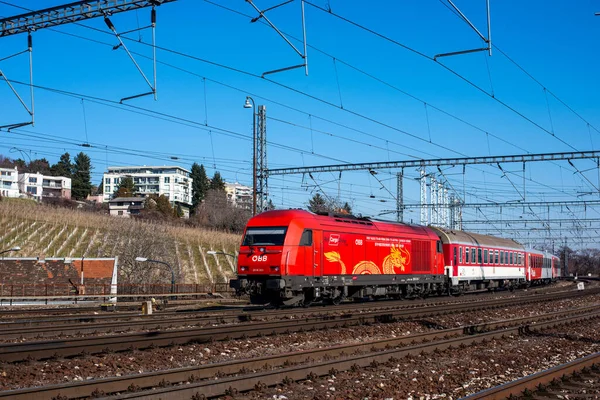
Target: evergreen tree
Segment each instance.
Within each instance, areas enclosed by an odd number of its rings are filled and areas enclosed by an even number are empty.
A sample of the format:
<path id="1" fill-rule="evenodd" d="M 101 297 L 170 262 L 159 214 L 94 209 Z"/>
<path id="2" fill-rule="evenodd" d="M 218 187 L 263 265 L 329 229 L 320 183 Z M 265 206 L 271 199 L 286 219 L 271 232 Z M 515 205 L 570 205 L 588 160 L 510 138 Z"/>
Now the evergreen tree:
<path id="1" fill-rule="evenodd" d="M 166 196 L 162 195 L 161 195 L 156 198 L 156 210 L 165 216 L 169 216 L 173 214 L 173 208 L 172 208 L 169 200 Z"/>
<path id="2" fill-rule="evenodd" d="M 210 185 L 209 189 L 219 191 L 225 191 L 225 182 L 218 171 L 216 171 L 210 183 Z"/>
<path id="3" fill-rule="evenodd" d="M 90 158 L 85 153 L 81 152 L 77 154 L 74 160 L 72 180 L 72 197 L 79 200 L 84 200 L 91 192 L 91 173 L 92 167 Z"/>
<path id="4" fill-rule="evenodd" d="M 25 168 L 25 172 L 38 173 L 44 174 L 45 175 L 49 175 L 50 173 L 50 166 L 49 161 L 44 158 L 40 158 L 42 159 L 37 159 L 31 160 L 27 166 Z"/>
<path id="5" fill-rule="evenodd" d="M 50 168 L 50 173 L 54 176 L 59 176 L 71 178 L 73 174 L 73 165 L 70 158 L 70 153 L 66 152 L 61 155 L 59 161 Z"/>
<path id="6" fill-rule="evenodd" d="M 26 171 L 25 170 L 27 165 L 25 161 L 23 159 L 19 158 L 14 161 L 14 165 L 18 167 L 19 173 L 24 172 L 28 172 Z"/>
<path id="7" fill-rule="evenodd" d="M 341 211 L 345 213 L 350 214 L 352 213 L 352 209 L 349 203 L 347 202 L 346 201 L 342 207 Z"/>
<path id="8" fill-rule="evenodd" d="M 318 193 L 317 193 L 309 200 L 308 209 L 308 210 L 314 213 L 323 212 L 324 212 L 328 211 L 328 207 L 326 199 Z"/>
<path id="9" fill-rule="evenodd" d="M 134 182 L 132 177 L 126 176 L 121 179 L 119 185 L 114 193 L 114 198 L 121 197 L 133 197 L 135 194 L 135 187 Z"/>
<path id="10" fill-rule="evenodd" d="M 348 202 L 344 202 L 342 206 L 341 201 L 334 199 L 326 198 L 322 196 L 317 192 L 309 201 L 308 206 L 308 210 L 315 213 L 330 213 L 351 214 L 352 210 L 351 206 Z"/>
<path id="11" fill-rule="evenodd" d="M 198 206 L 205 198 L 210 185 L 204 166 L 194 163 L 191 168 L 191 172 L 190 176 L 193 180 L 192 185 L 192 213 L 196 213 L 195 212 Z"/>

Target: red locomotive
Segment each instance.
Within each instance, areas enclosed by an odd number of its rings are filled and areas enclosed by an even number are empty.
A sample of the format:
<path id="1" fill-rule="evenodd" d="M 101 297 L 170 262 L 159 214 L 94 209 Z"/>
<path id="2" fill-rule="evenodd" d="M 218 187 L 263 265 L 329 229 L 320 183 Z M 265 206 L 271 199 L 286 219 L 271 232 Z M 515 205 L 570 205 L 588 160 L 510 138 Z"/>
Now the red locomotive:
<path id="1" fill-rule="evenodd" d="M 231 281 L 230 286 L 240 294 L 249 294 L 252 303 L 294 304 L 307 305 L 314 301 L 329 301 L 335 304 L 346 298 L 412 298 L 445 293 L 456 294 L 475 289 L 510 288 L 527 285 L 536 280 L 551 281 L 558 272 L 558 261 L 547 254 L 527 250 L 515 241 L 490 236 L 423 226 L 379 221 L 347 215 L 320 215 L 301 210 L 276 210 L 262 213 L 252 218 L 246 227 L 238 258 L 238 278 Z"/>

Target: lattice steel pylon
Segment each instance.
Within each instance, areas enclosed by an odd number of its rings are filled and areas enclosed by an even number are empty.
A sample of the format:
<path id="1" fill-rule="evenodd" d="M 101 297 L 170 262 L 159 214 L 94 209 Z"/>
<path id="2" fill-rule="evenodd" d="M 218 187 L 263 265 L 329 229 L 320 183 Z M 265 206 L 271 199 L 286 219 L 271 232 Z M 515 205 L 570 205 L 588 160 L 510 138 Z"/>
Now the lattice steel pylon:
<path id="1" fill-rule="evenodd" d="M 434 175 L 430 175 L 430 195 L 431 201 L 430 199 L 431 209 L 431 219 L 430 223 L 433 225 L 438 225 L 438 189 L 437 180 Z"/>
<path id="2" fill-rule="evenodd" d="M 266 134 L 266 106 L 262 105 L 258 105 L 258 117 L 256 141 L 257 162 L 256 173 L 257 189 L 256 187 L 257 207 L 258 212 L 262 212 L 266 210 L 268 203 L 267 157 Z"/>
<path id="3" fill-rule="evenodd" d="M 403 177 L 404 173 L 403 169 L 397 173 L 397 188 L 396 211 L 397 222 L 403 222 L 404 218 L 403 197 Z"/>
<path id="4" fill-rule="evenodd" d="M 424 226 L 428 225 L 428 207 L 425 205 L 428 203 L 427 198 L 427 184 L 426 180 L 427 176 L 425 167 L 420 168 L 420 224 Z"/>

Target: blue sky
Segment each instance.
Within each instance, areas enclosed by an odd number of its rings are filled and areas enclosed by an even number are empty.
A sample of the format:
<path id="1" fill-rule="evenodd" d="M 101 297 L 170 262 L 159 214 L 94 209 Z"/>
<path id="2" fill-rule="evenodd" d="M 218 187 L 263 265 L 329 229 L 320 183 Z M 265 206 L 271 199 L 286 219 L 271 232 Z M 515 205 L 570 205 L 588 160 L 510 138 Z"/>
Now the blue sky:
<path id="1" fill-rule="evenodd" d="M 40 88 L 35 89 L 35 125 L 0 133 L 0 154 L 18 158 L 22 152 L 56 162 L 61 153 L 84 151 L 92 157 L 96 185 L 107 165 L 179 165 L 189 168 L 194 161 L 204 164 L 210 176 L 218 169 L 226 180 L 251 185 L 252 111 L 242 108 L 247 94 L 267 109 L 268 167 L 277 168 L 397 160 L 594 150 L 600 142 L 600 85 L 597 74 L 600 37 L 600 1 L 491 1 L 493 55 L 482 52 L 430 60 L 436 54 L 484 47 L 484 43 L 470 27 L 453 13 L 446 1 L 432 0 L 414 2 L 315 0 L 305 5 L 309 76 L 301 68 L 259 78 L 263 72 L 302 63 L 300 57 L 267 24 L 248 22 L 257 12 L 245 1 L 180 0 L 157 7 L 158 101 L 149 96 L 117 104 L 121 98 L 147 92 L 148 87 L 123 50 L 111 50 L 118 42 L 101 19 L 87 20 L 82 25 L 65 25 L 33 32 L 34 84 L 71 93 L 67 95 Z M 521 164 L 504 164 L 505 178 L 497 166 L 477 166 L 444 168 L 442 177 L 466 203 L 517 201 L 525 195 L 527 201 L 597 200 L 600 183 L 595 161 L 526 164 L 525 191 Z M 329 174 L 274 176 L 269 180 L 270 196 L 278 208 L 303 207 L 316 191 L 350 202 L 357 213 L 374 217 L 396 207 L 396 170 L 381 170 L 374 176 L 364 171 Z M 465 209 L 464 220 L 488 220 L 498 229 L 510 228 L 499 219 L 598 218 L 595 207 L 569 210 Z M 298 0 L 266 13 L 268 17 L 302 51 L 301 5 Z M 125 42 L 148 77 L 152 77 L 151 46 L 151 31 L 130 34 Z M 5 83 L 0 81 L 0 125 L 27 120 L 27 115 Z M 487 34 L 485 0 L 458 1 L 454 2 L 483 34 Z M 112 15 L 111 19 L 120 33 L 149 24 L 150 9 Z M 28 60 L 25 54 L 0 62 L 0 68 L 13 82 L 28 82 Z M 7 17 L 25 12 L 10 3 L 34 10 L 59 5 L 60 1 L 4 1 L 0 1 L 0 16 Z M 0 59 L 26 49 L 26 34 L 0 38 Z M 418 203 L 418 170 L 405 170 L 405 203 Z M 24 99 L 29 102 L 28 86 L 14 84 Z M 255 5 L 263 10 L 279 2 L 256 0 Z M 418 222 L 418 210 L 406 210 L 406 219 Z M 525 226 L 509 235 L 526 240 Z M 556 230 L 546 235 L 567 236 L 582 234 Z M 92 148 L 77 146 L 88 141 Z"/>

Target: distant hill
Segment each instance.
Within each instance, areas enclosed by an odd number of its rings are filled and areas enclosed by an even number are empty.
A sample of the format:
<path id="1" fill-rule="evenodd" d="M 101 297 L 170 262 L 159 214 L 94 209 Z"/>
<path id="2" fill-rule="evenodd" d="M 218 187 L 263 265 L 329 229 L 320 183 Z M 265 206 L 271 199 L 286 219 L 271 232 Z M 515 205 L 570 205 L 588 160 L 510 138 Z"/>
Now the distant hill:
<path id="1" fill-rule="evenodd" d="M 233 234 L 183 227 L 174 227 L 166 224 L 145 222 L 126 218 L 111 217 L 107 215 L 43 205 L 27 200 L 3 198 L 0 202 L 0 251 L 17 246 L 21 246 L 21 251 L 5 253 L 3 257 L 63 257 L 68 258 L 119 257 L 120 283 L 146 283 L 171 276 L 166 267 L 156 263 L 145 263 L 135 262 L 136 256 L 166 262 L 174 268 L 178 283 L 205 284 L 226 283 L 235 273 L 235 260 L 231 257 L 220 255 L 206 255 L 208 249 L 236 255 L 241 237 Z"/>

